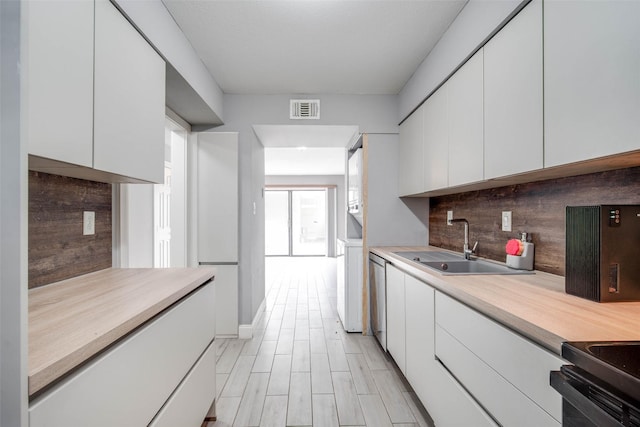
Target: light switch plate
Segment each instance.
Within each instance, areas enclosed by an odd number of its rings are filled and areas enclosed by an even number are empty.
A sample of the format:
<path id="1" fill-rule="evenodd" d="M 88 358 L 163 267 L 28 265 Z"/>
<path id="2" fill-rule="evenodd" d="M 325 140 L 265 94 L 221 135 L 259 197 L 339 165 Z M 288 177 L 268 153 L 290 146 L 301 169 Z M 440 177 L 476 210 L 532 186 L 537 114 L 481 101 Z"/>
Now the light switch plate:
<path id="1" fill-rule="evenodd" d="M 95 212 L 93 211 L 84 211 L 83 214 L 83 235 L 94 235 L 95 233 Z"/>
<path id="2" fill-rule="evenodd" d="M 506 231 L 511 232 L 512 230 L 512 212 L 510 211 L 503 211 L 502 214 L 502 231 Z"/>

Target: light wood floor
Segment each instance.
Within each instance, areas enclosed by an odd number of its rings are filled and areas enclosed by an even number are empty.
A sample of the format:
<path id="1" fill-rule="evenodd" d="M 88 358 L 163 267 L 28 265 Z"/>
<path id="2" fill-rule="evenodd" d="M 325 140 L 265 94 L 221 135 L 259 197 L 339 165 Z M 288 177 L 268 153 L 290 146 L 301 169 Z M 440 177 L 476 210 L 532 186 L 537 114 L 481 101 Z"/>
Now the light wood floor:
<path id="1" fill-rule="evenodd" d="M 239 426 L 433 426 L 431 421 L 414 394 L 398 373 L 394 364 L 381 349 L 374 337 L 344 332 L 335 309 L 335 258 L 266 258 L 266 306 L 252 340 L 217 339 L 217 421 L 208 423 L 208 427 Z"/>

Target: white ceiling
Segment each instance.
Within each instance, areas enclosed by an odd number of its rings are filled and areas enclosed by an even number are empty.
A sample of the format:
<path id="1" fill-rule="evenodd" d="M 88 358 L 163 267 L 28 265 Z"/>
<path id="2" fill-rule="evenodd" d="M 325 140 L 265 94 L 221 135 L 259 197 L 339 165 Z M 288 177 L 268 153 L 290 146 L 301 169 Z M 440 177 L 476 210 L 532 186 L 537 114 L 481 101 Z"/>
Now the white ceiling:
<path id="1" fill-rule="evenodd" d="M 468 0 L 162 0 L 222 90 L 229 94 L 396 94 L 400 91 L 458 14 Z M 270 175 L 323 175 L 344 174 L 345 148 L 358 132 L 358 127 L 342 126 L 285 126 L 255 125 L 254 130 L 265 148 L 265 174 Z M 292 148 L 300 146 L 309 147 L 305 152 Z"/>
<path id="2" fill-rule="evenodd" d="M 200 0 L 162 0 L 225 94 L 397 94 L 431 50 L 468 0 Z"/>
<path id="3" fill-rule="evenodd" d="M 358 132 L 358 126 L 287 125 L 253 125 L 254 130 L 258 138 L 263 144 L 265 148 L 265 175 L 341 175 L 345 173 L 345 167 L 346 149 L 357 140 Z"/>

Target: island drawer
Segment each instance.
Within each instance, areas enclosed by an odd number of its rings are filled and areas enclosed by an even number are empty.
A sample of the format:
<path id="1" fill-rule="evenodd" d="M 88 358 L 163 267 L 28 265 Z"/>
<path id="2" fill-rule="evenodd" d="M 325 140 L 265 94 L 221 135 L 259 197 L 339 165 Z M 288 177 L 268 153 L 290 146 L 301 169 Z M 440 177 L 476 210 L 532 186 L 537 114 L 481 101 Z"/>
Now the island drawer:
<path id="1" fill-rule="evenodd" d="M 80 367 L 32 401 L 29 408 L 30 427 L 51 426 L 86 426 L 99 427 L 147 425 L 161 408 L 215 337 L 214 286 L 211 282 L 197 290 L 175 305 L 140 327 L 84 365 Z"/>

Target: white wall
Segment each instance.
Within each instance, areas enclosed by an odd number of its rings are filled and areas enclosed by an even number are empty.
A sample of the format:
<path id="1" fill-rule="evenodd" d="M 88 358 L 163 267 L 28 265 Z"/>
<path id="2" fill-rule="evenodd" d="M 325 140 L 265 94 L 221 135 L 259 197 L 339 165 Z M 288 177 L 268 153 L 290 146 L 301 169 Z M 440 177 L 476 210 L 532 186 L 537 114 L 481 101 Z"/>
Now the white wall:
<path id="1" fill-rule="evenodd" d="M 506 20 L 530 0 L 470 0 L 462 10 L 452 24 L 400 92 L 399 99 L 398 122 L 403 120 L 460 65 Z"/>
<path id="2" fill-rule="evenodd" d="M 289 124 L 304 125 L 301 120 L 289 120 L 289 98 L 301 98 L 300 94 L 290 95 L 225 95 L 225 124 L 214 131 L 239 131 L 240 217 L 239 286 L 239 324 L 250 324 L 264 298 L 264 206 L 263 189 L 265 184 L 264 167 L 264 149 L 254 133 L 252 126 L 258 124 L 268 124 L 283 125 Z M 360 130 L 378 133 L 398 133 L 397 116 L 397 96 L 369 95 L 362 96 L 352 95 L 308 95 L 309 98 L 321 100 L 321 120 L 310 120 L 310 125 L 342 125 L 359 126 Z M 256 202 L 256 213 L 253 214 L 253 202 Z"/>
<path id="3" fill-rule="evenodd" d="M 20 69 L 20 1 L 0 1 L 0 86 L 0 237 L 0 324 L 0 417 L 0 426 L 26 427 L 28 423 L 27 406 L 27 299 L 27 188 L 28 184 L 26 144 L 21 140 Z"/>
<path id="4" fill-rule="evenodd" d="M 403 166 L 399 164 L 399 136 L 390 134 L 383 135 L 373 134 L 368 134 L 368 196 L 367 219 L 367 246 L 423 246 L 428 244 L 429 198 L 407 198 L 399 199 L 398 194 L 398 168 Z"/>

